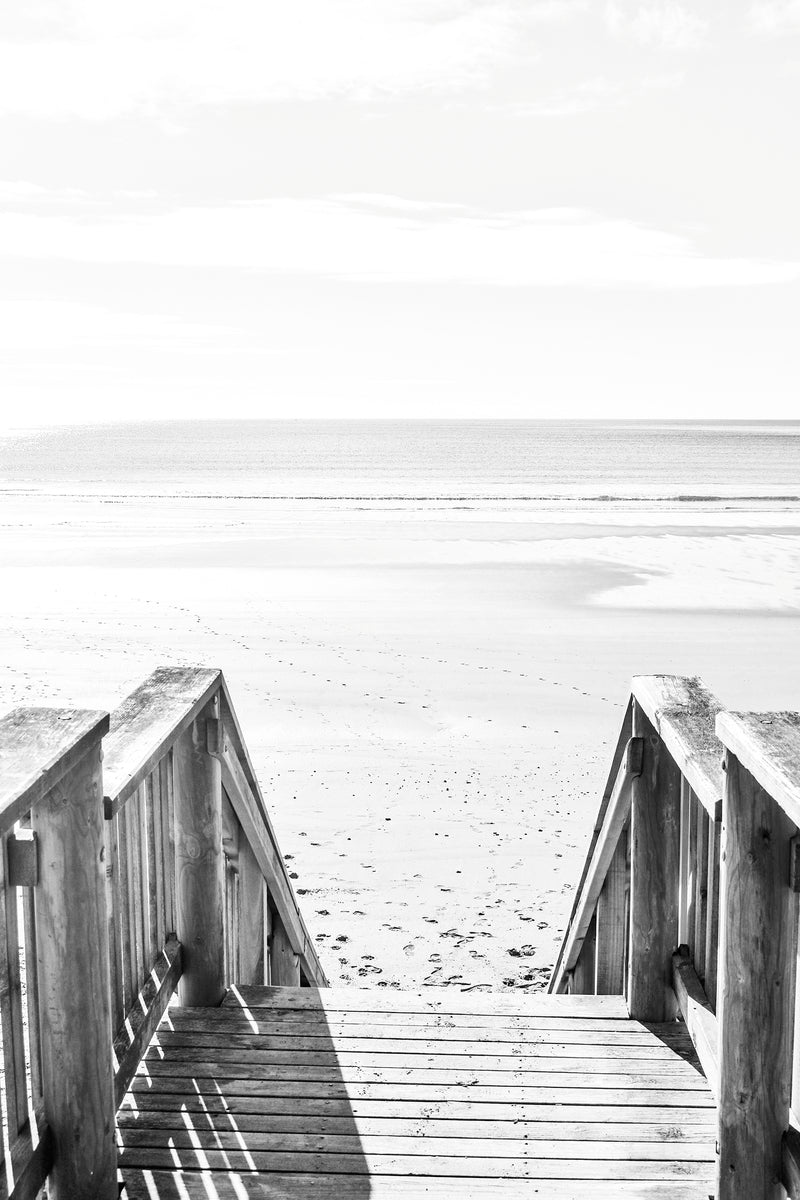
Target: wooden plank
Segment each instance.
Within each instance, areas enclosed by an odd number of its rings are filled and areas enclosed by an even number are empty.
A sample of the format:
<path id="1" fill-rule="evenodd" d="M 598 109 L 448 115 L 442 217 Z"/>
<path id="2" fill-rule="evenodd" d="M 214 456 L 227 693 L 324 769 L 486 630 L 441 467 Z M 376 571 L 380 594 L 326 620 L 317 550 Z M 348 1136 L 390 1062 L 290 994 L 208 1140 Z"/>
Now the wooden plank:
<path id="1" fill-rule="evenodd" d="M 572 970 L 569 988 L 570 994 L 584 994 L 595 995 L 595 960 L 596 938 L 596 917 L 593 916 L 581 943 L 577 960 Z"/>
<path id="2" fill-rule="evenodd" d="M 128 902 L 131 925 L 131 940 L 134 953 L 133 987 L 136 994 L 141 989 L 149 965 L 145 948 L 143 920 L 144 889 L 141 871 L 141 789 L 137 789 L 130 797 L 126 804 L 129 896 Z"/>
<path id="3" fill-rule="evenodd" d="M 717 720 L 717 734 L 726 747 L 734 754 L 739 762 L 777 803 L 796 825 L 800 825 L 800 714 L 792 712 L 759 713 L 728 712 L 720 714 Z"/>
<path id="4" fill-rule="evenodd" d="M 688 786 L 689 792 L 689 848 L 688 879 L 689 891 L 687 899 L 687 933 L 686 942 L 694 956 L 694 942 L 696 927 L 697 886 L 698 872 L 697 813 L 702 807 L 687 781 L 682 776 L 680 783 L 682 797 L 684 791 Z"/>
<path id="5" fill-rule="evenodd" d="M 127 816 L 123 808 L 112 819 L 116 825 L 117 859 L 116 857 L 117 881 L 114 908 L 117 918 L 116 930 L 119 949 L 119 957 L 122 982 L 123 1012 L 132 1005 L 136 990 L 134 984 L 136 972 L 135 955 L 135 943 L 131 936 L 132 916 L 130 909 L 129 861 L 127 830 Z"/>
<path id="6" fill-rule="evenodd" d="M 139 1001 L 129 1012 L 120 1035 L 115 1039 L 114 1048 L 118 1064 L 115 1076 L 115 1103 L 118 1108 L 178 984 L 181 972 L 181 948 L 176 939 L 170 939 L 157 959 L 139 997 Z"/>
<path id="7" fill-rule="evenodd" d="M 596 914 L 596 962 L 595 993 L 599 995 L 622 995 L 625 990 L 625 970 L 626 954 L 628 875 L 628 840 L 627 831 L 623 829 L 598 900 Z"/>
<path id="8" fill-rule="evenodd" d="M 631 1016 L 639 1020 L 662 1021 L 673 1016 L 671 956 L 674 950 L 678 924 L 679 842 L 681 771 L 637 700 L 633 712 L 633 733 L 643 741 L 642 773 L 633 779 L 631 817 L 631 880 L 630 953 L 628 1005 Z"/>
<path id="9" fill-rule="evenodd" d="M 118 908 L 119 876 L 117 837 L 117 821 L 113 819 L 104 821 L 106 896 L 106 922 L 108 943 L 112 1030 L 116 1033 L 122 1024 L 125 1013 L 123 990 L 123 977 L 122 950 L 118 933 L 119 919 Z"/>
<path id="10" fill-rule="evenodd" d="M 659 1141 L 597 1140 L 585 1142 L 576 1138 L 528 1139 L 513 1134 L 504 1138 L 490 1136 L 462 1138 L 425 1132 L 423 1136 L 392 1133 L 360 1134 L 356 1133 L 282 1132 L 270 1130 L 251 1130 L 244 1138 L 240 1127 L 225 1129 L 220 1121 L 212 1130 L 200 1120 L 186 1124 L 178 1122 L 171 1128 L 136 1125 L 128 1125 L 119 1130 L 118 1144 L 125 1149 L 147 1147 L 185 1149 L 266 1151 L 277 1154 L 364 1155 L 368 1157 L 401 1156 L 419 1160 L 415 1165 L 417 1172 L 426 1168 L 426 1159 L 443 1155 L 470 1161 L 474 1158 L 512 1160 L 515 1166 L 526 1160 L 589 1160 L 657 1162 L 675 1161 L 716 1164 L 713 1139 L 682 1143 L 678 1155 L 674 1144 Z M 502 1170 L 509 1170 L 510 1162 L 496 1164 Z"/>
<path id="11" fill-rule="evenodd" d="M 682 778 L 681 783 L 679 875 L 678 928 L 678 944 L 689 944 L 689 900 L 691 883 L 690 846 L 692 806 L 692 793 L 688 782 Z"/>
<path id="12" fill-rule="evenodd" d="M 176 1151 L 166 1147 L 126 1148 L 122 1160 L 124 1166 L 144 1167 L 156 1169 L 175 1167 L 177 1158 L 184 1167 L 259 1171 L 265 1173 L 329 1171 L 357 1175 L 423 1175 L 467 1179 L 477 1176 L 539 1181 L 554 1179 L 579 1180 L 583 1179 L 680 1180 L 695 1179 L 713 1181 L 713 1165 L 707 1162 L 619 1160 L 509 1158 L 463 1158 L 430 1155 L 426 1158 L 390 1154 L 368 1155 L 362 1152 L 350 1154 L 321 1154 L 293 1152 L 200 1149 L 189 1146 Z"/>
<path id="13" fill-rule="evenodd" d="M 161 905 L 159 901 L 160 883 L 156 847 L 156 818 L 155 811 L 156 799 L 154 779 L 157 775 L 157 768 L 147 776 L 143 786 L 143 859 L 147 873 L 146 906 L 148 943 L 148 964 L 154 963 L 165 940 L 163 933 L 159 928 L 161 921 Z"/>
<path id="14" fill-rule="evenodd" d="M 200 1080 L 185 1091 L 160 1091 L 156 1079 L 152 1088 L 128 1096 L 117 1118 L 123 1123 L 153 1117 L 173 1121 L 176 1113 L 186 1112 L 234 1116 L 237 1122 L 252 1119 L 258 1128 L 268 1127 L 276 1120 L 313 1123 L 328 1120 L 349 1124 L 364 1119 L 384 1124 L 393 1121 L 417 1123 L 434 1119 L 443 1123 L 478 1121 L 489 1123 L 506 1122 L 518 1127 L 537 1126 L 541 1123 L 567 1131 L 574 1127 L 582 1126 L 602 1129 L 608 1122 L 625 1128 L 650 1127 L 659 1130 L 662 1138 L 678 1136 L 693 1140 L 711 1133 L 716 1137 L 716 1108 L 710 1103 L 703 1107 L 652 1105 L 616 1105 L 607 1102 L 558 1104 L 537 1102 L 508 1103 L 496 1098 L 494 1102 L 452 1098 L 434 1100 L 330 1098 L 288 1096 L 238 1095 L 217 1090 L 212 1083 L 204 1088 Z"/>
<path id="15" fill-rule="evenodd" d="M 179 986 L 180 1003 L 198 1006 L 217 1005 L 225 993 L 223 902 L 224 894 L 224 859 L 222 843 L 220 766 L 217 759 L 207 751 L 207 721 L 216 721 L 218 708 L 213 700 L 181 734 L 174 748 L 177 935 L 183 949 L 183 972 Z"/>
<path id="16" fill-rule="evenodd" d="M 717 1200 L 772 1196 L 781 1170 L 781 1138 L 789 1122 L 794 994 L 794 895 L 790 888 L 790 840 L 796 832 L 793 822 L 729 750 L 725 757 L 726 785 L 721 882 L 721 911 L 724 915 L 719 968 L 718 1007 L 720 1038 L 719 1133 L 720 1155 Z"/>
<path id="17" fill-rule="evenodd" d="M 265 984 L 265 939 L 264 922 L 265 890 L 264 881 L 254 853 L 246 837 L 240 839 L 239 860 L 239 884 L 241 909 L 248 917 L 240 922 L 238 939 L 239 971 L 237 982 L 247 985 L 261 985 Z"/>
<path id="18" fill-rule="evenodd" d="M 594 913 L 598 899 L 618 845 L 622 831 L 629 818 L 631 799 L 631 780 L 640 770 L 641 745 L 627 741 L 611 792 L 601 806 L 604 814 L 602 826 L 597 832 L 570 921 L 548 989 L 552 993 L 560 990 L 562 974 L 573 969 L 579 955 L 582 942 Z"/>
<path id="19" fill-rule="evenodd" d="M 622 724 L 614 752 L 608 777 L 598 811 L 583 868 L 582 874 L 577 887 L 570 916 L 555 965 L 548 986 L 548 992 L 563 992 L 566 987 L 566 978 L 569 968 L 566 956 L 568 935 L 580 919 L 578 909 L 583 903 L 584 890 L 598 839 L 606 823 L 608 806 L 617 785 L 620 769 L 627 756 L 627 745 L 631 735 L 631 700 L 625 707 Z"/>
<path id="20" fill-rule="evenodd" d="M 721 704 L 697 677 L 654 675 L 634 677 L 632 687 L 634 696 L 648 720 L 664 742 L 682 774 L 687 780 L 695 794 L 714 820 L 721 820 L 724 783 L 721 767 L 722 747 L 715 729 L 716 716 L 721 712 Z"/>
<path id="21" fill-rule="evenodd" d="M 50 791 L 84 756 L 86 752 L 109 728 L 109 717 L 105 712 L 68 709 L 36 708 L 17 708 L 0 719 L 0 833 L 5 833 Z"/>
<path id="22" fill-rule="evenodd" d="M 236 1114 L 234 1123 L 223 1108 L 215 1113 L 196 1108 L 192 1121 L 186 1121 L 186 1109 L 172 1111 L 123 1109 L 116 1115 L 119 1129 L 184 1130 L 190 1126 L 199 1130 L 235 1129 L 243 1133 L 288 1133 L 305 1136 L 341 1136 L 485 1139 L 565 1142 L 654 1143 L 674 1153 L 683 1144 L 710 1143 L 710 1158 L 714 1153 L 716 1123 L 709 1117 L 704 1124 L 693 1124 L 684 1129 L 673 1123 L 593 1120 L 586 1122 L 559 1120 L 537 1120 L 526 1114 L 511 1119 L 439 1118 L 423 1115 L 415 1118 L 399 1117 L 312 1116 L 299 1114 L 266 1116 L 262 1113 Z"/>
<path id="23" fill-rule="evenodd" d="M 400 1039 L 411 1044 L 420 1040 L 445 1045 L 459 1043 L 468 1046 L 490 1044 L 518 1047 L 523 1054 L 526 1046 L 547 1046 L 553 1044 L 586 1045 L 597 1048 L 607 1045 L 635 1052 L 662 1048 L 664 1043 L 637 1022 L 607 1022 L 545 1018 L 516 1022 L 500 1020 L 494 1023 L 472 1024 L 469 1017 L 445 1024 L 428 1021 L 420 1014 L 370 1014 L 366 1022 L 363 1014 L 354 1014 L 357 1019 L 345 1020 L 343 1014 L 292 1013 L 276 1018 L 264 1012 L 260 1021 L 251 1013 L 246 1017 L 226 1008 L 227 1020 L 205 1018 L 205 1010 L 173 1008 L 168 1015 L 163 1029 L 177 1033 L 196 1032 L 224 1038 L 261 1035 L 288 1045 L 300 1039 L 310 1043 L 324 1042 L 340 1044 L 354 1040 Z"/>
<path id="24" fill-rule="evenodd" d="M 688 947 L 682 946 L 673 956 L 673 985 L 681 1012 L 714 1097 L 719 1095 L 719 1068 L 718 1023 L 692 963 Z"/>
<path id="25" fill-rule="evenodd" d="M 625 1062 L 637 1060 L 675 1062 L 675 1055 L 671 1048 L 657 1039 L 631 1044 L 624 1042 L 577 1042 L 556 1040 L 486 1041 L 406 1038 L 395 1030 L 387 1037 L 323 1035 L 267 1036 L 228 1028 L 211 1031 L 186 1030 L 183 1025 L 171 1030 L 166 1022 L 159 1030 L 159 1046 L 222 1047 L 283 1053 L 283 1061 L 295 1061 L 295 1056 L 311 1052 L 350 1056 L 357 1054 L 373 1055 L 378 1054 L 407 1055 L 411 1064 L 420 1055 L 487 1055 L 513 1063 L 554 1058 L 593 1059 L 615 1059 Z"/>
<path id="26" fill-rule="evenodd" d="M 707 909 L 705 990 L 713 1010 L 717 1008 L 717 982 L 719 943 L 720 862 L 721 830 L 721 823 L 709 821 L 708 856 L 708 900 Z"/>
<path id="27" fill-rule="evenodd" d="M 268 1177 L 224 1171 L 209 1173 L 201 1171 L 140 1170 L 124 1167 L 122 1172 L 125 1188 L 123 1195 L 130 1200 L 208 1200 L 210 1185 L 217 1200 L 329 1200 L 333 1195 L 339 1200 L 446 1200 L 452 1200 L 453 1186 L 450 1179 L 431 1177 L 420 1180 L 409 1177 L 375 1175 L 370 1178 L 337 1174 L 271 1173 Z M 546 1196 L 551 1200 L 594 1200 L 706 1200 L 709 1190 L 696 1182 L 638 1180 L 584 1181 L 577 1193 L 575 1182 L 548 1179 Z M 520 1200 L 520 1184 L 515 1180 L 472 1178 L 469 1184 L 469 1195 L 477 1200 Z"/>
<path id="28" fill-rule="evenodd" d="M 28 1038 L 28 1054 L 31 1095 L 34 1107 L 40 1106 L 42 1098 L 41 1045 L 39 1022 L 38 969 L 36 955 L 35 908 L 33 889 L 25 889 L 22 898 L 25 980 Z"/>
<path id="29" fill-rule="evenodd" d="M 221 672 L 215 669 L 191 667 L 161 667 L 156 670 L 111 713 L 110 732 L 104 742 L 104 780 L 106 801 L 111 813 L 115 813 L 138 787 L 184 730 L 188 728 L 220 687 Z"/>
<path id="30" fill-rule="evenodd" d="M 372 998 L 368 1008 L 283 1008 L 247 1004 L 249 989 L 243 986 L 230 991 L 245 993 L 242 1005 L 225 1004 L 218 1009 L 175 1008 L 168 1017 L 176 1028 L 184 1022 L 200 1021 L 209 1028 L 222 1022 L 226 1028 L 244 1027 L 248 1030 L 277 1033 L 320 1029 L 325 1033 L 356 1026 L 359 1033 L 381 1036 L 384 1026 L 409 1031 L 402 1036 L 425 1036 L 424 1030 L 436 1030 L 436 1036 L 468 1037 L 474 1040 L 482 1036 L 520 1039 L 529 1036 L 548 1036 L 556 1030 L 564 1034 L 589 1034 L 598 1041 L 613 1035 L 631 1041 L 651 1037 L 647 1027 L 628 1018 L 600 1017 L 576 1011 L 574 1015 L 545 1012 L 518 1015 L 512 1012 L 444 1012 L 437 1010 L 415 1012 L 397 1008 L 379 1012 L 380 994 L 374 991 L 366 992 Z M 571 1007 L 577 998 L 568 996 Z M 463 1000 L 463 993 L 456 993 L 457 1000 Z"/>
<path id="31" fill-rule="evenodd" d="M 99 740 L 43 800 L 32 809 L 32 823 L 39 842 L 40 880 L 35 892 L 43 1085 L 45 1116 L 58 1149 L 47 1189 L 54 1200 L 77 1196 L 93 1200 L 109 1200 L 117 1195 L 111 1051 L 112 1042 L 106 921 L 101 749 Z"/>
<path id="32" fill-rule="evenodd" d="M 258 861 L 277 909 L 283 921 L 295 951 L 300 955 L 302 967 L 309 982 L 318 987 L 328 987 L 328 981 L 319 959 L 316 947 L 309 934 L 295 898 L 285 863 L 280 852 L 277 839 L 239 724 L 224 677 L 221 681 L 221 709 L 224 737 L 223 747 L 225 760 L 236 775 L 236 786 L 244 799 L 248 796 L 252 803 L 247 805 L 251 820 L 255 819 L 258 841 L 251 837 L 248 825 L 238 809 L 237 815 Z M 264 854 L 259 853 L 266 828 L 266 843 L 274 849 L 273 856 L 264 845 Z M 284 884 L 290 894 L 286 898 Z M 230 797 L 236 809 L 235 798 Z"/>
<path id="33" fill-rule="evenodd" d="M 418 991 L 341 987 L 316 990 L 273 987 L 237 987 L 229 989 L 223 1002 L 225 1007 L 295 1011 L 344 1012 L 365 1012 L 442 1013 L 449 1017 L 461 1014 L 493 1014 L 520 1017 L 584 1017 L 628 1019 L 628 1011 L 624 997 L 610 996 L 560 996 L 514 992 L 482 993 L 459 993 L 454 989 L 433 987 Z"/>
<path id="34" fill-rule="evenodd" d="M 16 889 L 7 884 L 5 844 L 0 846 L 0 1019 L 2 1025 L 3 1077 L 6 1111 L 4 1115 L 10 1141 L 14 1140 L 27 1121 L 27 1107 L 24 1051 L 19 972 L 19 941 L 16 902 Z"/>
<path id="35" fill-rule="evenodd" d="M 397 1101 L 453 1102 L 458 1101 L 501 1103 L 565 1105 L 653 1106 L 662 1109 L 695 1107 L 702 1110 L 714 1110 L 714 1101 L 708 1088 L 652 1087 L 644 1077 L 637 1077 L 637 1084 L 624 1087 L 606 1085 L 599 1076 L 590 1086 L 557 1086 L 508 1084 L 496 1079 L 492 1085 L 474 1079 L 467 1083 L 452 1080 L 444 1082 L 397 1080 L 287 1080 L 270 1077 L 266 1079 L 237 1076 L 204 1079 L 190 1069 L 182 1075 L 150 1072 L 148 1063 L 143 1062 L 129 1089 L 137 1100 L 140 1093 L 179 1094 L 184 1101 L 187 1094 L 200 1089 L 204 1095 L 222 1093 L 227 1101 L 237 1096 L 258 1098 L 277 1097 L 290 1098 L 294 1107 L 304 1099 L 384 1100 Z"/>
<path id="36" fill-rule="evenodd" d="M 660 1063 L 653 1063 L 651 1070 L 636 1071 L 633 1064 L 627 1064 L 628 1070 L 621 1069 L 623 1064 L 613 1063 L 614 1070 L 602 1070 L 603 1061 L 549 1060 L 546 1069 L 485 1069 L 481 1066 L 472 1069 L 469 1059 L 461 1055 L 456 1066 L 410 1066 L 401 1061 L 387 1066 L 342 1062 L 327 1066 L 282 1065 L 258 1061 L 228 1061 L 222 1053 L 201 1057 L 194 1053 L 182 1056 L 174 1049 L 167 1059 L 151 1053 L 142 1063 L 138 1073 L 150 1077 L 202 1077 L 256 1081 L 266 1087 L 280 1081 L 296 1083 L 383 1083 L 400 1085 L 423 1084 L 450 1086 L 479 1084 L 487 1087 L 562 1088 L 605 1088 L 621 1091 L 632 1089 L 658 1091 L 662 1089 L 706 1092 L 709 1088 L 704 1078 L 686 1063 L 667 1072 Z"/>
<path id="37" fill-rule="evenodd" d="M 791 1125 L 784 1133 L 782 1141 L 782 1181 L 790 1200 L 796 1200 L 800 1195 L 800 1132 Z"/>
<path id="38" fill-rule="evenodd" d="M 175 832 L 174 777 L 174 754 L 171 748 L 159 763 L 162 779 L 162 848 L 164 859 L 165 901 L 165 923 L 167 936 L 176 931 Z"/>
<path id="39" fill-rule="evenodd" d="M 706 972 L 706 940 L 708 912 L 708 831 L 710 820 L 707 813 L 700 805 L 696 803 L 696 876 L 695 889 L 693 945 L 692 955 L 695 969 L 701 982 L 705 982 Z"/>

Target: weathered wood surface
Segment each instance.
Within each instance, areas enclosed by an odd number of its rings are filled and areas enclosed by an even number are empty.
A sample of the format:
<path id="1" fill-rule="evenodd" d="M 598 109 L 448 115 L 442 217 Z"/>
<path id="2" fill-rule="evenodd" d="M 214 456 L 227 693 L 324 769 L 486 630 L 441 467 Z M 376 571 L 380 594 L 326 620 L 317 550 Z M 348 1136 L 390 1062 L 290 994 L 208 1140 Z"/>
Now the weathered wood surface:
<path id="1" fill-rule="evenodd" d="M 673 956 L 673 985 L 680 1010 L 713 1094 L 718 1095 L 719 1083 L 718 1022 L 692 963 L 687 947 L 681 946 Z"/>
<path id="2" fill-rule="evenodd" d="M 182 948 L 182 972 L 179 987 L 180 1003 L 191 1005 L 218 1005 L 225 992 L 224 913 L 224 856 L 222 842 L 222 793 L 219 763 L 207 750 L 207 722 L 217 720 L 217 707 L 212 700 L 181 734 L 173 749 L 175 790 L 176 930 Z"/>
<path id="3" fill-rule="evenodd" d="M 721 703 L 698 678 L 660 675 L 634 677 L 632 685 L 633 694 L 647 718 L 663 740 L 681 772 L 713 820 L 720 820 L 724 782 L 721 766 L 722 749 L 715 727 L 716 718 L 721 711 Z"/>
<path id="4" fill-rule="evenodd" d="M 248 1172 L 245 1195 L 272 1195 L 290 1199 L 320 1195 L 406 1195 L 412 1182 L 425 1195 L 452 1196 L 454 1185 L 474 1196 L 495 1194 L 600 1197 L 659 1195 L 706 1200 L 714 1173 L 715 1109 L 705 1081 L 658 1033 L 626 1018 L 622 997 L 404 994 L 353 989 L 324 990 L 250 987 L 233 990 L 219 1009 L 170 1010 L 118 1116 L 120 1163 L 131 1196 L 142 1196 L 140 1171 L 148 1171 L 148 1196 L 195 1195 L 196 1171 L 206 1171 L 203 1195 L 225 1196 L 231 1171 Z M 677 1045 L 684 1035 L 674 1026 L 656 1028 Z"/>
<path id="5" fill-rule="evenodd" d="M 718 983 L 718 1012 L 720 1035 L 719 1134 L 720 1151 L 717 1200 L 736 1200 L 743 1196 L 757 1200 L 780 1196 L 781 1138 L 789 1123 L 795 971 L 794 934 L 795 896 L 790 887 L 790 843 L 796 832 L 794 823 L 733 754 L 727 751 L 725 808 L 721 878 L 722 931 Z"/>
<path id="6" fill-rule="evenodd" d="M 721 713 L 717 721 L 717 732 L 720 739 L 742 765 L 773 798 L 796 825 L 800 826 L 800 714 L 792 712 L 754 713 L 737 713 Z"/>
<path id="7" fill-rule="evenodd" d="M 627 920 L 628 865 L 628 842 L 627 831 L 623 830 L 608 868 L 605 880 L 597 902 L 596 916 L 595 977 L 595 992 L 599 995 L 619 995 L 625 992 L 625 972 Z"/>
<path id="8" fill-rule="evenodd" d="M 627 704 L 603 795 L 601 799 L 581 877 L 577 886 L 565 937 L 562 943 L 548 986 L 549 992 L 562 992 L 566 990 L 568 968 L 566 955 L 568 937 L 582 918 L 585 930 L 591 917 L 591 910 L 588 918 L 579 914 L 579 908 L 585 907 L 583 899 L 587 879 L 595 853 L 596 845 L 607 822 L 607 812 L 619 780 L 620 771 L 627 757 L 627 745 L 631 735 L 632 721 L 631 701 Z M 570 946 L 573 966 L 579 952 Z"/>
<path id="9" fill-rule="evenodd" d="M 115 1109 L 110 1054 L 112 1036 L 106 918 L 101 752 L 99 739 L 32 810 L 33 828 L 39 841 L 40 879 L 35 894 L 44 1114 L 53 1136 L 54 1162 L 48 1192 L 56 1200 L 80 1196 L 90 1200 L 105 1200 L 116 1195 L 116 1156 L 113 1136 Z"/>
<path id="10" fill-rule="evenodd" d="M 118 1031 L 114 1044 L 114 1049 L 117 1065 L 115 1076 L 115 1104 L 120 1104 L 138 1067 L 139 1063 L 169 1004 L 181 976 L 181 946 L 174 937 L 167 942 L 161 955 L 157 956 L 155 963 L 136 1004 L 128 1014 L 122 1029 Z"/>
<path id="11" fill-rule="evenodd" d="M 680 848 L 681 772 L 672 754 L 636 699 L 633 712 L 633 735 L 643 741 L 642 772 L 633 779 L 630 830 L 631 858 L 628 1004 L 630 1015 L 640 1020 L 661 1021 L 672 1016 L 672 957 L 678 933 Z"/>
<path id="12" fill-rule="evenodd" d="M 48 793 L 109 728 L 109 717 L 105 712 L 43 708 L 18 708 L 0 719 L 0 832 L 6 832 L 34 805 Z"/>
<path id="13" fill-rule="evenodd" d="M 162 667 L 154 671 L 111 715 L 111 729 L 104 743 L 104 793 L 111 813 L 115 813 L 139 786 L 180 734 L 188 727 L 220 687 L 221 673 L 218 669 L 187 667 Z"/>

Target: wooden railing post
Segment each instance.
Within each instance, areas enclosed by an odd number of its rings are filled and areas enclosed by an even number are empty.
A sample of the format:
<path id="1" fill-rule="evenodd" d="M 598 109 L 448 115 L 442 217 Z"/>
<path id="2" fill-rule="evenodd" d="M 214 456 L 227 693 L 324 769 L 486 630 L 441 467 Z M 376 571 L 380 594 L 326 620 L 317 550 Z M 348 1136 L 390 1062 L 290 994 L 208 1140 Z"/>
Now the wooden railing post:
<path id="1" fill-rule="evenodd" d="M 790 886 L 790 840 L 796 829 L 787 816 L 731 751 L 726 750 L 722 845 L 719 960 L 717 989 L 720 1057 L 718 1200 L 772 1200 L 784 1194 L 781 1185 L 781 1141 L 789 1122 L 792 1059 L 794 967 L 792 894 Z"/>
<path id="2" fill-rule="evenodd" d="M 54 1138 L 54 1158 L 47 1194 L 55 1200 L 109 1200 L 117 1195 L 111 1011 L 107 934 L 101 737 L 109 728 L 106 714 L 76 714 L 96 717 L 94 736 L 80 758 L 32 808 L 32 825 L 38 841 L 39 881 L 34 891 L 45 1118 Z"/>
<path id="3" fill-rule="evenodd" d="M 624 976 L 626 929 L 627 861 L 628 841 L 627 830 L 623 830 L 613 857 L 597 904 L 596 917 L 595 985 L 594 992 L 598 995 L 623 995 L 625 988 Z"/>
<path id="4" fill-rule="evenodd" d="M 677 945 L 680 849 L 681 772 L 638 701 L 633 699 L 633 737 L 643 739 L 641 773 L 633 779 L 631 813 L 630 951 L 629 956 L 628 1005 L 631 1016 L 637 1020 L 658 1022 L 670 1019 L 674 1014 L 674 1001 L 671 987 L 672 955 Z"/>
<path id="5" fill-rule="evenodd" d="M 222 792 L 219 760 L 209 752 L 209 740 L 219 737 L 219 700 L 215 697 L 176 740 L 173 757 L 174 769 L 177 936 L 182 946 L 183 970 L 179 986 L 179 1002 L 185 1006 L 217 1006 L 225 994 L 224 938 L 224 855 L 222 841 Z"/>

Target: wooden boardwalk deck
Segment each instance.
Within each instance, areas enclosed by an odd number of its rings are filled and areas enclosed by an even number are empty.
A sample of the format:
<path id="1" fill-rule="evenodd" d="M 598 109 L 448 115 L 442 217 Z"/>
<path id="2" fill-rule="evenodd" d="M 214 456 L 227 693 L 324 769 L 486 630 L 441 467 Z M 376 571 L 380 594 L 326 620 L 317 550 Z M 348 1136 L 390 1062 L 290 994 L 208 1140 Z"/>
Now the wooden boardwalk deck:
<path id="1" fill-rule="evenodd" d="M 689 1042 L 681 1025 L 647 1027 L 630 1019 L 622 997 L 407 993 L 384 989 L 233 988 L 220 1008 L 170 1008 L 118 1114 L 119 1163 L 129 1200 L 164 1198 L 362 1198 L 471 1196 L 581 1198 L 639 1197 L 706 1200 L 714 1190 L 716 1109 L 705 1079 L 684 1055 Z"/>

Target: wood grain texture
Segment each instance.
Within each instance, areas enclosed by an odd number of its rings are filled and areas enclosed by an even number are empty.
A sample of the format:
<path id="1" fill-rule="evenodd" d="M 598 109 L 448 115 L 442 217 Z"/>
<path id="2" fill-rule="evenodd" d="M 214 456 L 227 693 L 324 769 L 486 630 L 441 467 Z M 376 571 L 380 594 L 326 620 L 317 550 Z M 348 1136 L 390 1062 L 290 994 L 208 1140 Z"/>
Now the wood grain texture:
<path id="1" fill-rule="evenodd" d="M 222 674 L 217 669 L 190 667 L 163 667 L 156 670 L 113 711 L 110 721 L 110 731 L 104 742 L 104 787 L 110 813 L 115 813 L 138 787 L 180 735 L 189 726 L 219 688 Z"/>
<path id="2" fill-rule="evenodd" d="M 33 825 L 40 845 L 40 882 L 35 892 L 42 1065 L 45 1118 L 54 1138 L 54 1162 L 49 1184 L 50 1195 L 56 1200 L 80 1196 L 92 1200 L 106 1200 L 116 1195 L 116 1165 L 109 973 L 106 921 L 101 755 L 98 741 L 33 810 Z"/>
<path id="3" fill-rule="evenodd" d="M 317 989 L 269 987 L 242 987 L 230 988 L 223 1002 L 226 1007 L 292 1012 L 310 1010 L 322 1013 L 336 1012 L 349 1013 L 361 1012 L 442 1014 L 447 1020 L 465 1014 L 513 1016 L 521 1018 L 547 1016 L 566 1018 L 585 1017 L 626 1020 L 629 1015 L 624 997 L 610 996 L 580 996 L 562 997 L 539 993 L 458 993 L 455 989 L 431 987 L 417 992 L 344 987 Z"/>
<path id="4" fill-rule="evenodd" d="M 745 768 L 773 798 L 796 825 L 800 825 L 800 714 L 792 712 L 758 713 L 725 712 L 717 718 L 717 731 L 719 738 Z"/>
<path id="5" fill-rule="evenodd" d="M 719 1092 L 719 1040 L 718 1023 L 695 969 L 686 946 L 682 946 L 673 956 L 673 983 L 680 1010 L 713 1094 L 717 1096 Z"/>
<path id="6" fill-rule="evenodd" d="M 746 1196 L 755 1200 L 780 1196 L 781 1138 L 789 1122 L 794 991 L 794 895 L 790 889 L 790 840 L 797 830 L 781 808 L 729 751 L 726 755 L 726 786 L 721 883 L 722 929 L 718 984 L 718 1012 L 720 1033 L 719 1150 L 718 1200 Z"/>
<path id="7" fill-rule="evenodd" d="M 176 939 L 168 941 L 156 961 L 136 1004 L 128 1014 L 124 1025 L 115 1038 L 114 1049 L 118 1065 L 115 1074 L 115 1105 L 119 1105 L 158 1026 L 170 1002 L 181 975 L 181 948 Z"/>
<path id="8" fill-rule="evenodd" d="M 248 841 L 242 837 L 239 852 L 239 886 L 241 911 L 244 915 L 239 924 L 239 974 L 236 981 L 246 985 L 262 985 L 266 982 L 265 971 L 265 937 L 264 918 L 266 897 L 264 880 L 257 861 Z"/>
<path id="9" fill-rule="evenodd" d="M 720 820 L 724 781 L 721 767 L 722 749 L 715 727 L 716 718 L 721 711 L 721 704 L 714 694 L 696 677 L 653 675 L 635 677 L 632 683 L 633 694 L 645 715 L 664 743 L 697 797 L 714 820 Z"/>
<path id="10" fill-rule="evenodd" d="M 18 708 L 0 719 L 0 832 L 5 833 L 34 805 L 47 794 L 109 728 L 109 718 L 106 712 L 65 709 L 35 708 Z"/>
<path id="11" fill-rule="evenodd" d="M 625 990 L 625 969 L 626 957 L 628 877 L 628 841 L 627 830 L 623 829 L 597 903 L 596 918 L 596 956 L 595 993 L 599 995 L 622 995 Z"/>
<path id="12" fill-rule="evenodd" d="M 182 733 L 173 749 L 175 805 L 176 932 L 183 951 L 183 972 L 179 986 L 180 1003 L 201 1006 L 219 1004 L 225 992 L 224 917 L 224 858 L 222 843 L 221 781 L 219 763 L 207 750 L 206 721 L 217 719 L 213 703 L 205 708 Z"/>
<path id="13" fill-rule="evenodd" d="M 631 839 L 630 947 L 628 1005 L 631 1016 L 640 1020 L 661 1021 L 673 1016 L 672 983 L 672 956 L 677 940 L 680 848 L 681 773 L 674 759 L 637 700 L 633 712 L 633 735 L 644 739 L 642 773 L 633 779 L 630 835 Z"/>

